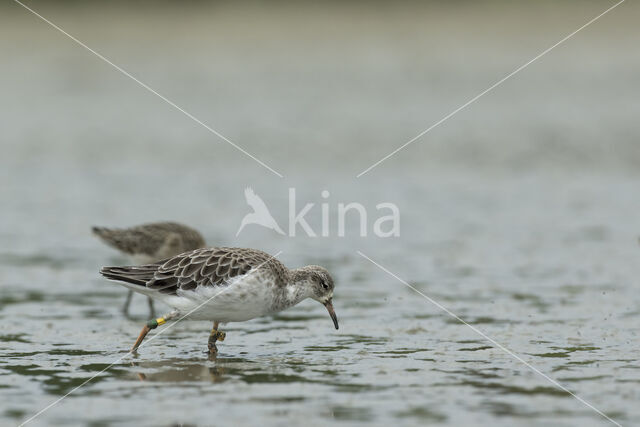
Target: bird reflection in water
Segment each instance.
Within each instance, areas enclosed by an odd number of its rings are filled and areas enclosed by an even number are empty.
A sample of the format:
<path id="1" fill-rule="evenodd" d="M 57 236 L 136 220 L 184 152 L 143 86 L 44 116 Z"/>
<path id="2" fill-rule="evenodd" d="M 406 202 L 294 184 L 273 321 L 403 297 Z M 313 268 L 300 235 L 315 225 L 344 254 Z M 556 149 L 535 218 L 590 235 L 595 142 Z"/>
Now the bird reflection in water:
<path id="1" fill-rule="evenodd" d="M 229 378 L 227 374 L 233 373 L 236 369 L 229 367 L 220 366 L 226 359 L 210 356 L 208 361 L 198 360 L 191 361 L 182 359 L 167 360 L 163 361 L 135 362 L 131 363 L 132 367 L 142 369 L 146 372 L 137 372 L 136 375 L 140 381 L 177 383 L 184 382 L 199 382 L 204 381 L 214 383 L 222 382 Z M 236 362 L 241 361 L 235 358 L 226 360 Z"/>

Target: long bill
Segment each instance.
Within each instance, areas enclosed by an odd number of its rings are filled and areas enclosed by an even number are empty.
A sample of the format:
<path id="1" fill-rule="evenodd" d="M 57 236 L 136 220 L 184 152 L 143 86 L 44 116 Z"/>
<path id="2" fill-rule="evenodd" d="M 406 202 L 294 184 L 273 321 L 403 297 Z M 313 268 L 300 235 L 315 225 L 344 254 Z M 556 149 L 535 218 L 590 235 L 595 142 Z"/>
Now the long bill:
<path id="1" fill-rule="evenodd" d="M 339 329 L 338 320 L 334 309 L 332 304 L 332 300 L 330 299 L 324 303 L 325 308 L 326 307 L 333 322 L 336 330 Z"/>

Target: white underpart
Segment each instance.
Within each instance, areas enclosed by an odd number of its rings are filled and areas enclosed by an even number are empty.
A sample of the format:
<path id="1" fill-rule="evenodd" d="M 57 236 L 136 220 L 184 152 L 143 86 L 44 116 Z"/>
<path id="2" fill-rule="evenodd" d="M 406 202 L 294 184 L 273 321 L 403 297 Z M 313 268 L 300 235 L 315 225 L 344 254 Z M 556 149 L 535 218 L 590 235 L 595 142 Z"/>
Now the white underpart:
<path id="1" fill-rule="evenodd" d="M 223 286 L 199 286 L 193 290 L 186 291 L 178 290 L 176 295 L 154 294 L 153 297 L 184 313 L 188 313 L 197 307 L 203 305 L 189 315 L 188 319 L 199 320 L 207 320 L 225 322 L 234 322 L 245 321 L 272 313 L 272 307 L 275 300 L 277 287 L 272 278 L 266 277 L 258 273 L 251 272 L 233 279 Z"/>
<path id="2" fill-rule="evenodd" d="M 288 284 L 286 287 L 286 295 L 288 300 L 292 300 L 296 299 L 297 294 L 299 290 L 297 287 L 291 284 Z"/>

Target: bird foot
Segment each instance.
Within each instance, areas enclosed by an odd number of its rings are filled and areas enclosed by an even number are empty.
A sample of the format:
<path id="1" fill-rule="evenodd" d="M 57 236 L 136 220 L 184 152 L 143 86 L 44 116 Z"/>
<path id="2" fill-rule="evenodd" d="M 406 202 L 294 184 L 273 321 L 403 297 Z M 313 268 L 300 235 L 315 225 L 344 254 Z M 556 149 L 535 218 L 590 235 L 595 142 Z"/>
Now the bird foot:
<path id="1" fill-rule="evenodd" d="M 220 331 L 213 329 L 209 337 L 208 344 L 209 354 L 217 354 L 218 350 L 215 344 L 218 341 L 224 341 L 226 334 L 225 332 Z"/>

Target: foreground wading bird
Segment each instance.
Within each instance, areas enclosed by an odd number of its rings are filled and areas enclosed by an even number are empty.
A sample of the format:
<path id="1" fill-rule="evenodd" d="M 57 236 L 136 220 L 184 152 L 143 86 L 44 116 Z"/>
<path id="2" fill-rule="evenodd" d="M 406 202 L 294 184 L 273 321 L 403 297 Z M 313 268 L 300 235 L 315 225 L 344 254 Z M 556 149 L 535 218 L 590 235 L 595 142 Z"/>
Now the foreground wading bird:
<path id="1" fill-rule="evenodd" d="M 207 342 L 210 354 L 217 353 L 216 341 L 223 341 L 226 334 L 218 330 L 220 322 L 239 322 L 278 312 L 293 306 L 309 297 L 323 304 L 327 309 L 337 330 L 338 322 L 332 303 L 334 284 L 333 279 L 325 268 L 313 265 L 290 270 L 269 254 L 254 249 L 215 247 L 194 250 L 154 264 L 120 267 L 103 267 L 100 272 L 106 278 L 119 281 L 130 289 L 165 303 L 175 309 L 165 316 L 149 321 L 143 328 L 131 351 L 136 351 L 149 331 L 175 318 L 183 318 L 213 321 L 213 329 Z"/>
<path id="2" fill-rule="evenodd" d="M 199 232 L 187 226 L 172 222 L 158 222 L 122 229 L 99 227 L 92 227 L 92 232 L 108 245 L 131 257 L 133 264 L 148 264 L 162 260 L 190 250 L 205 247 L 205 241 Z M 129 292 L 122 311 L 127 315 L 134 291 Z M 151 316 L 155 316 L 152 298 L 148 298 L 149 307 Z"/>

